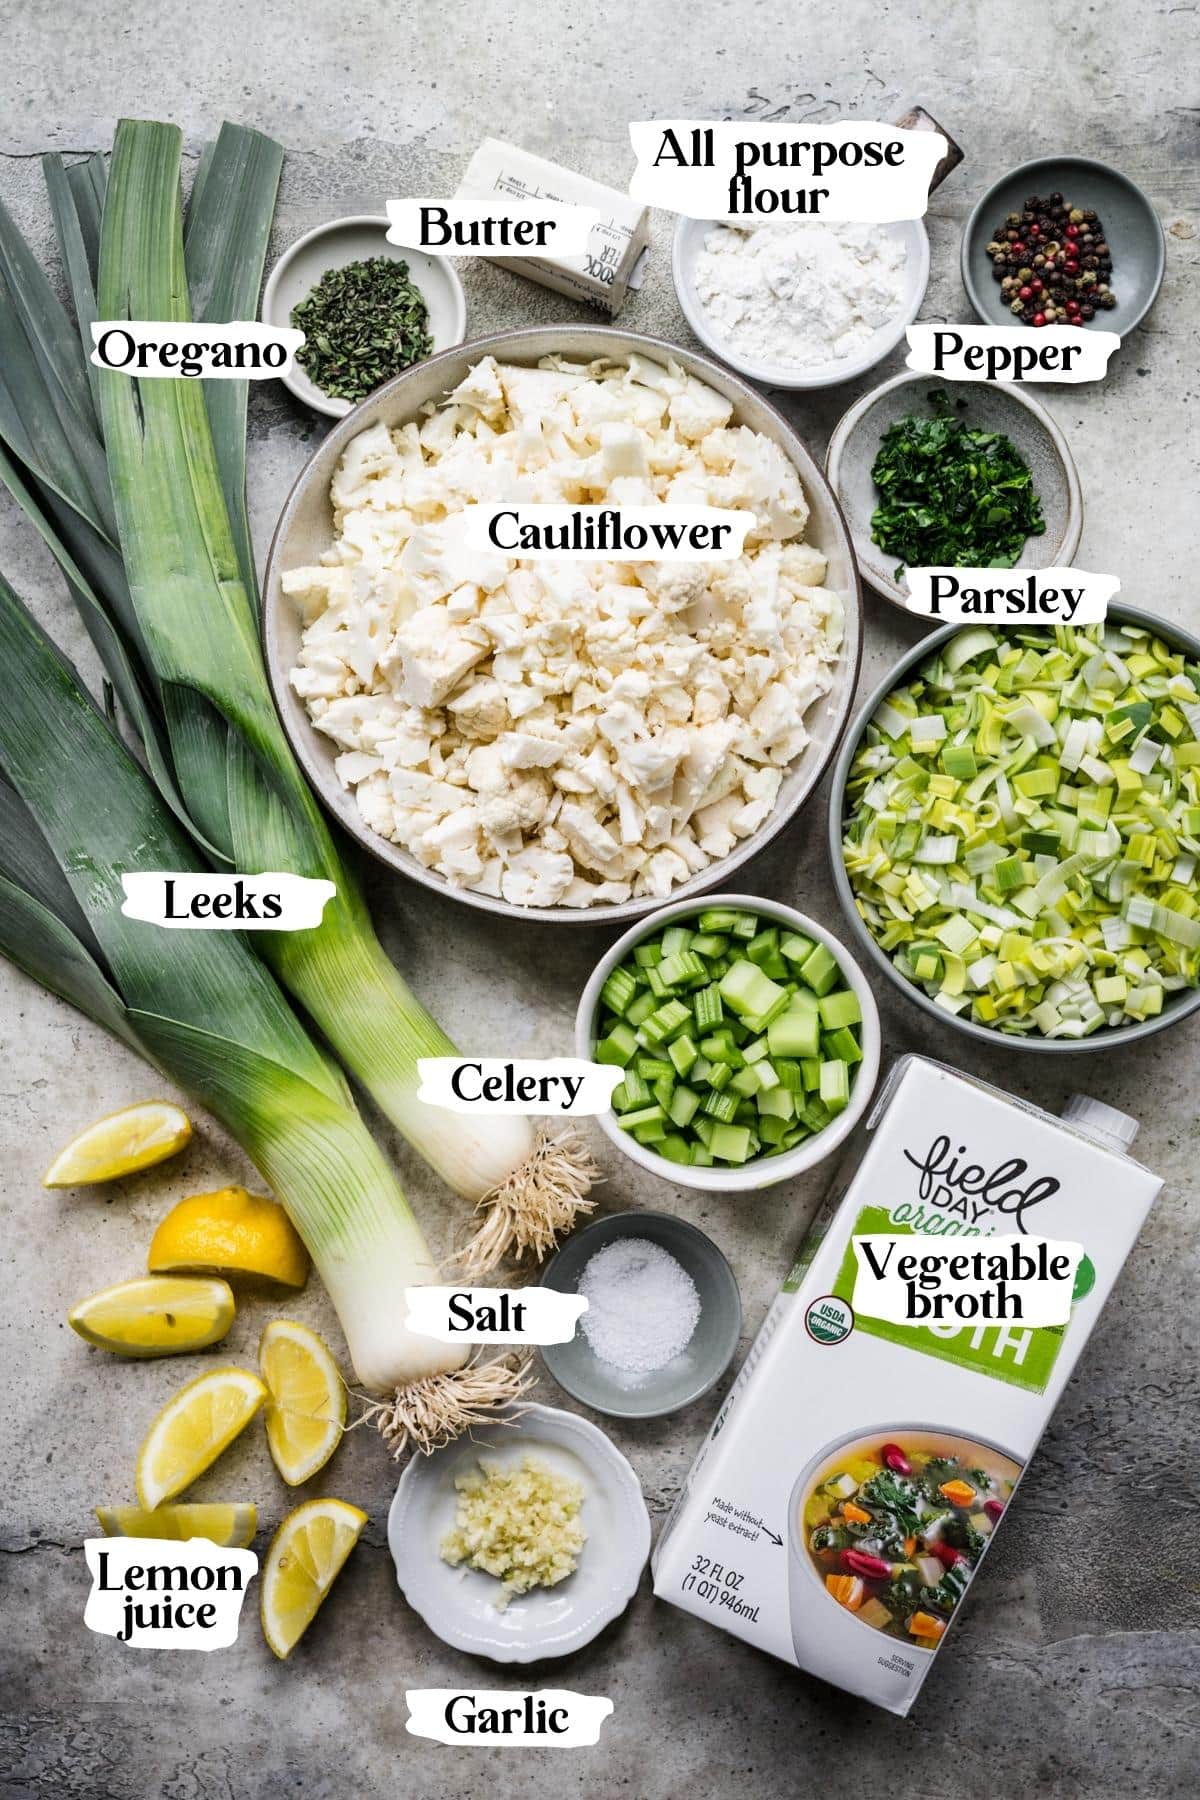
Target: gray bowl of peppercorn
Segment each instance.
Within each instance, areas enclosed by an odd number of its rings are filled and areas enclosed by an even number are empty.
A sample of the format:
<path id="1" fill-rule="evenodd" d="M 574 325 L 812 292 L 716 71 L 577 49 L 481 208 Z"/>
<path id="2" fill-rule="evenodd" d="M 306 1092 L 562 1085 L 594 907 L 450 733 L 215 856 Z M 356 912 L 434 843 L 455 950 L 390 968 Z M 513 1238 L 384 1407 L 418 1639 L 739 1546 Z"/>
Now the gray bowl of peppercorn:
<path id="1" fill-rule="evenodd" d="M 1161 223 L 1143 192 L 1122 173 L 1087 156 L 1057 156 L 1035 159 L 1016 168 L 986 191 L 968 219 L 961 246 L 961 278 L 979 319 L 990 324 L 1026 324 L 1034 328 L 1051 324 L 1095 325 L 1125 336 L 1144 318 L 1159 292 L 1165 267 L 1165 240 Z"/>

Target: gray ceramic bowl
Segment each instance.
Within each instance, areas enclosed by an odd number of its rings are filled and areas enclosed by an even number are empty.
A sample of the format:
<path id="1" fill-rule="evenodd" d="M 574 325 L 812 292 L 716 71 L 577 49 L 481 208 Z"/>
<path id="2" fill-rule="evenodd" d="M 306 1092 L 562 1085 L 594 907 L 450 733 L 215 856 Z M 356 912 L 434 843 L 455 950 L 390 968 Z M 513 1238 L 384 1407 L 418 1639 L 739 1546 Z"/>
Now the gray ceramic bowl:
<path id="1" fill-rule="evenodd" d="M 643 1238 L 662 1246 L 690 1275 L 698 1291 L 702 1308 L 692 1339 L 683 1352 L 662 1369 L 638 1378 L 612 1369 L 593 1354 L 581 1324 L 569 1343 L 543 1346 L 541 1355 L 548 1371 L 565 1392 L 594 1410 L 610 1416 L 632 1419 L 657 1417 L 678 1411 L 707 1393 L 727 1370 L 738 1345 L 742 1316 L 739 1291 L 730 1264 L 714 1242 L 696 1227 L 669 1214 L 627 1211 L 598 1219 L 572 1235 L 542 1273 L 541 1284 L 560 1292 L 575 1293 L 584 1266 L 599 1249 L 618 1238 Z"/>
<path id="2" fill-rule="evenodd" d="M 967 423 L 1006 433 L 1030 468 L 1042 503 L 1046 531 L 1029 539 L 1017 563 L 1017 568 L 1046 568 L 1070 563 L 1079 543 L 1084 521 L 1079 476 L 1065 438 L 1046 409 L 1018 386 L 992 383 L 949 384 L 929 375 L 905 373 L 887 380 L 851 406 L 835 426 L 826 458 L 826 472 L 847 518 L 862 579 L 886 599 L 906 611 L 907 586 L 895 580 L 896 557 L 886 555 L 871 539 L 871 519 L 880 497 L 871 472 L 883 435 L 891 425 L 908 415 L 928 411 L 927 394 L 943 388 L 953 401 L 966 400 L 961 416 Z"/>
<path id="3" fill-rule="evenodd" d="M 1024 163 L 990 187 L 969 216 L 963 235 L 960 255 L 963 284 L 979 318 L 986 323 L 1013 324 L 1013 317 L 1003 304 L 986 247 L 994 231 L 1011 211 L 1022 212 L 1026 198 L 1059 190 L 1071 204 L 1097 211 L 1113 255 L 1112 286 L 1118 303 L 1112 310 L 1098 311 L 1091 325 L 1126 336 L 1141 321 L 1157 297 L 1165 270 L 1165 239 L 1162 226 L 1146 195 L 1122 173 L 1088 156 L 1065 155 L 1040 158 Z"/>
<path id="4" fill-rule="evenodd" d="M 845 637 L 830 693 L 806 717 L 811 744 L 786 774 L 775 809 L 765 823 L 733 852 L 672 892 L 671 899 L 683 899 L 724 884 L 784 829 L 818 785 L 849 719 L 861 656 L 861 593 L 849 530 L 822 470 L 786 420 L 750 386 L 709 359 L 651 337 L 610 328 L 566 325 L 523 329 L 479 339 L 423 361 L 382 388 L 334 426 L 301 473 L 284 506 L 269 553 L 264 582 L 263 632 L 266 663 L 278 711 L 294 752 L 320 799 L 351 837 L 394 872 L 482 911 L 531 921 L 590 925 L 627 923 L 656 909 L 663 901 L 648 895 L 615 906 L 523 908 L 453 885 L 365 825 L 354 798 L 335 777 L 333 743 L 316 731 L 289 681 L 301 634 L 300 615 L 281 593 L 281 572 L 317 561 L 333 540 L 330 479 L 350 439 L 379 419 L 396 425 L 415 417 L 425 400 L 442 398 L 484 355 L 531 365 L 550 353 L 579 358 L 625 358 L 634 353 L 677 363 L 735 403 L 734 419 L 777 441 L 798 470 L 811 511 L 810 538 L 828 558 L 827 585 L 842 595 Z"/>
<path id="5" fill-rule="evenodd" d="M 1005 1033 L 948 1013 L 898 972 L 891 958 L 880 948 L 859 914 L 842 856 L 842 826 L 848 777 L 858 744 L 872 715 L 887 695 L 964 626 L 952 623 L 922 639 L 902 657 L 864 703 L 842 745 L 831 780 L 829 811 L 829 848 L 833 879 L 841 905 L 865 956 L 888 981 L 930 1017 L 984 1044 L 1038 1053 L 1077 1054 L 1120 1048 L 1178 1023 L 1200 1008 L 1200 989 L 1186 990 L 1168 997 L 1159 1017 L 1101 1030 L 1084 1039 L 1054 1039 Z M 1200 664 L 1200 640 L 1182 628 L 1141 609 L 1113 601 L 1108 608 L 1108 619 L 1115 624 L 1126 623 L 1152 631 Z"/>
<path id="6" fill-rule="evenodd" d="M 462 285 L 452 260 L 389 244 L 387 216 L 353 215 L 315 227 L 293 243 L 277 260 L 264 287 L 261 309 L 262 321 L 275 326 L 289 326 L 293 308 L 301 303 L 329 270 L 362 260 L 384 257 L 407 264 L 412 282 L 420 290 L 428 309 L 428 328 L 435 353 L 461 343 L 466 331 L 466 304 Z M 311 408 L 332 417 L 345 417 L 351 410 L 351 402 L 328 395 L 312 381 L 297 361 L 282 379 L 291 392 Z"/>

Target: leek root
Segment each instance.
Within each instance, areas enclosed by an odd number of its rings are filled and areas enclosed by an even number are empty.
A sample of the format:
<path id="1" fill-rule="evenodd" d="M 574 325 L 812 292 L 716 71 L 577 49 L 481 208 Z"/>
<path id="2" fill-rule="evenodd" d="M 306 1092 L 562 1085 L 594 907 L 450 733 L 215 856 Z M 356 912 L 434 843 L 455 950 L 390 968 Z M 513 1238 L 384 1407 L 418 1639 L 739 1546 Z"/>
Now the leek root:
<path id="1" fill-rule="evenodd" d="M 503 1357 L 473 1360 L 450 1374 L 437 1373 L 408 1383 L 390 1399 L 369 1403 L 363 1419 L 375 1425 L 397 1460 L 409 1446 L 427 1455 L 474 1425 L 493 1422 L 498 1407 L 513 1408 L 533 1382 L 527 1358 Z M 520 1408 L 513 1409 L 501 1422 L 515 1422 Z"/>

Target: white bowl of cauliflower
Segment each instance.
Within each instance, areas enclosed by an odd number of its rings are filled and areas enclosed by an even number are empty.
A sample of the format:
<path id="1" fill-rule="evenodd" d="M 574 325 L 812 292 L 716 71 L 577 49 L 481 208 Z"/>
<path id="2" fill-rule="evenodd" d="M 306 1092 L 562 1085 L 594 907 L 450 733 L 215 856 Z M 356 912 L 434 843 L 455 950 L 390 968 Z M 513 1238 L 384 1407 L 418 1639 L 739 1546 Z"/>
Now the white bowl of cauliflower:
<path id="1" fill-rule="evenodd" d="M 723 883 L 782 830 L 815 789 L 848 720 L 860 656 L 860 588 L 848 529 L 823 473 L 785 420 L 747 384 L 707 359 L 650 338 L 606 327 L 519 330 L 461 346 L 419 364 L 361 404 L 331 431 L 298 480 L 282 512 L 267 566 L 263 630 L 273 688 L 289 737 L 319 796 L 355 839 L 397 872 L 487 910 L 549 921 L 622 922 Z M 755 521 L 735 559 L 708 562 L 535 559 L 469 550 L 448 523 L 466 507 L 508 501 L 619 507 L 679 503 L 750 511 Z"/>

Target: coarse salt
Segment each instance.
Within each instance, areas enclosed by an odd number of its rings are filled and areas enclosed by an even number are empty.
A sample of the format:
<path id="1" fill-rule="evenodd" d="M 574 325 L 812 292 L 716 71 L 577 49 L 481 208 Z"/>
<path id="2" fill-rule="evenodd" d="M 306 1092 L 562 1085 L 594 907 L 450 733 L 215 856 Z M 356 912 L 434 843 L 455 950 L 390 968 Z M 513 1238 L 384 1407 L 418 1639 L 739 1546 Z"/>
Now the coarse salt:
<path id="1" fill-rule="evenodd" d="M 898 238 L 879 226 L 815 222 L 745 228 L 721 227 L 709 234 L 695 267 L 695 290 L 716 333 L 745 358 L 774 369 L 802 370 L 846 359 L 865 346 L 876 330 L 898 314 L 904 301 L 906 249 Z"/>
<path id="2" fill-rule="evenodd" d="M 633 1374 L 650 1374 L 664 1367 L 688 1346 L 700 1315 L 700 1298 L 693 1280 L 671 1254 L 653 1241 L 623 1237 L 604 1246 L 590 1258 L 579 1277 L 578 1292 L 590 1302 L 580 1320 L 591 1349 L 600 1361 Z"/>

